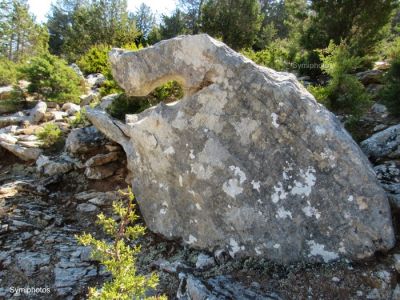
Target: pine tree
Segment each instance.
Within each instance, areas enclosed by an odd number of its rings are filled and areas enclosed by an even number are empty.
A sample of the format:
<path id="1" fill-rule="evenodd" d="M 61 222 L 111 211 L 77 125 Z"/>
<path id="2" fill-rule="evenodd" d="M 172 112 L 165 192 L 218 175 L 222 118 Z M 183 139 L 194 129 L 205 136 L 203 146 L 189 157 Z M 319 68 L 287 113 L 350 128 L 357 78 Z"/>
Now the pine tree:
<path id="1" fill-rule="evenodd" d="M 220 38 L 227 44 L 236 50 L 252 46 L 256 38 L 256 35 L 260 28 L 261 22 L 260 6 L 257 0 L 209 0 L 205 2 L 202 13 L 202 30 L 207 33 L 208 33 L 215 37 Z"/>

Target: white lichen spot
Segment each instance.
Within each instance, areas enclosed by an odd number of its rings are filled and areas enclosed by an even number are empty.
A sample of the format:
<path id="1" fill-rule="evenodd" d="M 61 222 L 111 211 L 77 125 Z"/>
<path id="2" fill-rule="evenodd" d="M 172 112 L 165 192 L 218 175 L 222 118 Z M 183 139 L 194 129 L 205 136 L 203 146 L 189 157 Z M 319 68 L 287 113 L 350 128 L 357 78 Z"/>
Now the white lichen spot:
<path id="1" fill-rule="evenodd" d="M 320 135 L 325 135 L 326 133 L 326 132 L 325 128 L 322 127 L 318 125 L 316 127 L 315 125 L 315 130 L 316 134 L 322 136 Z"/>
<path id="2" fill-rule="evenodd" d="M 252 180 L 251 184 L 252 184 L 253 189 L 257 190 L 259 193 L 260 191 L 261 184 L 260 181 L 257 181 L 257 182 L 253 180 Z"/>
<path id="3" fill-rule="evenodd" d="M 309 241 L 307 241 L 308 246 L 309 244 L 310 250 L 310 254 L 308 255 L 309 257 L 314 256 L 321 256 L 325 263 L 335 260 L 339 258 L 338 254 L 334 252 L 325 250 L 325 245 L 319 244 L 317 243 L 313 240 Z"/>
<path id="4" fill-rule="evenodd" d="M 196 203 L 195 205 L 197 210 L 202 210 L 202 209 L 199 203 Z"/>
<path id="5" fill-rule="evenodd" d="M 243 188 L 239 185 L 240 183 L 238 179 L 229 179 L 228 181 L 223 184 L 223 191 L 228 195 L 233 198 L 235 198 L 235 197 L 243 192 Z"/>
<path id="6" fill-rule="evenodd" d="M 274 244 L 273 247 L 274 249 L 278 249 L 282 246 L 281 245 L 277 243 L 278 244 Z"/>
<path id="7" fill-rule="evenodd" d="M 183 186 L 183 179 L 181 175 L 179 175 L 179 183 L 182 188 Z"/>
<path id="8" fill-rule="evenodd" d="M 255 247 L 254 249 L 257 255 L 261 255 L 262 254 L 261 247 L 259 246 Z"/>
<path id="9" fill-rule="evenodd" d="M 314 207 L 313 208 L 308 200 L 307 203 L 308 205 L 302 209 L 302 210 L 307 217 L 311 217 L 315 216 L 316 219 L 319 219 L 321 215 L 319 211 Z"/>
<path id="10" fill-rule="evenodd" d="M 315 184 L 316 180 L 316 178 L 314 174 L 315 173 L 315 169 L 313 167 L 309 167 L 304 173 L 304 170 L 300 170 L 300 175 L 303 179 L 304 182 L 302 183 L 298 181 L 294 181 L 294 186 L 291 191 L 291 194 L 294 195 L 308 196 L 311 194 L 312 188 Z"/>
<path id="11" fill-rule="evenodd" d="M 188 244 L 192 244 L 196 242 L 197 242 L 197 238 L 190 234 L 188 240 L 184 242 L 186 242 Z"/>
<path id="12" fill-rule="evenodd" d="M 354 201 L 354 197 L 351 195 L 350 195 L 347 200 L 347 201 L 352 202 Z"/>
<path id="13" fill-rule="evenodd" d="M 232 257 L 236 256 L 234 255 L 241 250 L 241 248 L 237 242 L 232 238 L 230 238 L 230 243 L 229 241 L 230 249 L 229 253 Z"/>
<path id="14" fill-rule="evenodd" d="M 164 152 L 164 153 L 168 155 L 172 155 L 175 154 L 175 151 L 173 147 L 171 146 L 167 148 Z"/>
<path id="15" fill-rule="evenodd" d="M 272 125 L 276 128 L 280 127 L 279 126 L 278 122 L 277 124 L 278 119 L 278 115 L 275 113 L 271 113 L 272 123 Z"/>
<path id="16" fill-rule="evenodd" d="M 263 204 L 263 201 L 260 199 L 259 199 L 256 201 L 260 204 Z"/>
<path id="17" fill-rule="evenodd" d="M 195 159 L 194 150 L 192 150 L 194 149 L 190 150 L 189 156 L 191 160 L 192 158 L 192 160 Z"/>
<path id="18" fill-rule="evenodd" d="M 160 210 L 160 214 L 165 215 L 167 213 L 167 209 L 165 208 L 161 208 Z"/>
<path id="19" fill-rule="evenodd" d="M 240 184 L 243 184 L 246 179 L 247 179 L 245 174 L 239 167 L 233 166 L 229 166 L 230 170 L 234 171 L 234 175 L 239 177 L 239 180 Z"/>
<path id="20" fill-rule="evenodd" d="M 291 220 L 292 218 L 292 214 L 291 212 L 286 210 L 282 207 L 279 207 L 277 211 L 276 218 L 285 219 L 289 217 Z"/>
<path id="21" fill-rule="evenodd" d="M 274 186 L 274 192 L 271 197 L 272 202 L 276 204 L 277 203 L 281 200 L 285 199 L 287 196 L 287 194 L 283 187 L 282 183 L 279 182 L 277 186 Z"/>
<path id="22" fill-rule="evenodd" d="M 346 253 L 346 248 L 345 250 L 344 244 L 345 243 L 341 242 L 338 244 L 340 245 L 339 249 L 338 249 L 340 253 Z"/>

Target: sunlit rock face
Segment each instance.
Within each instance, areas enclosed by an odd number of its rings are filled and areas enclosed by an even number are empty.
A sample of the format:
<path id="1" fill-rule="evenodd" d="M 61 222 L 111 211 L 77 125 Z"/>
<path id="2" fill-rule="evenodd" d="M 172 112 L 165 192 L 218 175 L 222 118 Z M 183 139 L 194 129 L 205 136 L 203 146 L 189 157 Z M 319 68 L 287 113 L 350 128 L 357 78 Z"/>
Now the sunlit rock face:
<path id="1" fill-rule="evenodd" d="M 259 256 L 285 263 L 297 261 L 332 261 L 343 257 L 358 259 L 370 256 L 376 251 L 389 249 L 395 244 L 389 205 L 385 193 L 378 184 L 371 166 L 356 144 L 332 114 L 316 102 L 310 93 L 291 74 L 278 72 L 259 66 L 207 35 L 180 36 L 136 52 L 115 49 L 110 54 L 114 77 L 129 95 L 145 95 L 167 80 L 178 80 L 187 94 L 181 101 L 168 105 L 160 104 L 137 115 L 128 116 L 126 123 L 119 122 L 100 110 L 88 109 L 88 115 L 93 124 L 106 135 L 122 145 L 128 157 L 128 167 L 133 175 L 132 185 L 138 197 L 140 208 L 149 229 L 171 239 L 179 238 L 191 247 L 212 250 L 226 248 L 232 256 Z"/>

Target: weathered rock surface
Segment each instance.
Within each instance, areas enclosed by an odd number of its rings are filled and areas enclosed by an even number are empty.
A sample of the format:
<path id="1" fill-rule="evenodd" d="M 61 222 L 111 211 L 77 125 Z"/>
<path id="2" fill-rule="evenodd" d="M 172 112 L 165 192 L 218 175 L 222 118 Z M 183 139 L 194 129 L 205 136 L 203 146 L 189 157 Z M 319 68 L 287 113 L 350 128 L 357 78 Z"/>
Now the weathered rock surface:
<path id="1" fill-rule="evenodd" d="M 89 127 L 73 129 L 67 138 L 65 147 L 67 151 L 73 154 L 81 154 L 89 152 L 97 149 L 105 144 L 106 140 L 103 134 L 94 127 L 92 126 Z"/>
<path id="2" fill-rule="evenodd" d="M 206 299 L 211 300 L 242 300 L 249 299 L 266 300 L 277 300 L 282 299 L 275 293 L 269 293 L 265 296 L 260 292 L 248 289 L 243 286 L 239 283 L 234 281 L 232 278 L 225 276 L 219 276 L 209 279 L 205 282 L 191 275 L 186 275 L 182 274 L 179 289 L 177 293 L 177 299 L 182 300 L 202 300 Z"/>
<path id="3" fill-rule="evenodd" d="M 88 116 L 92 123 L 107 136 L 122 145 L 127 155 L 129 169 L 134 173 L 133 186 L 139 199 L 140 208 L 149 229 L 170 238 L 180 238 L 193 247 L 211 250 L 226 248 L 231 255 L 260 255 L 279 262 L 304 261 L 331 261 L 343 257 L 355 259 L 371 256 L 376 250 L 387 250 L 393 246 L 394 240 L 389 204 L 385 193 L 378 183 L 372 168 L 364 155 L 336 118 L 318 103 L 291 74 L 277 72 L 257 65 L 206 35 L 177 37 L 137 52 L 113 51 L 110 56 L 114 77 L 129 95 L 145 95 L 164 82 L 175 79 L 183 85 L 186 95 L 180 102 L 167 105 L 162 104 L 130 118 L 127 124 L 114 120 L 101 110 L 88 109 Z"/>
<path id="4" fill-rule="evenodd" d="M 0 141 L 0 146 L 4 148 L 12 153 L 16 156 L 23 160 L 28 161 L 34 161 L 38 159 L 38 158 L 41 154 L 43 150 L 38 148 L 30 147 L 23 147 L 25 146 Z"/>
<path id="5" fill-rule="evenodd" d="M 30 114 L 30 119 L 29 121 L 33 124 L 37 124 L 41 121 L 42 121 L 45 116 L 47 108 L 47 104 L 45 102 L 41 101 L 39 101 L 35 107 L 32 110 Z"/>
<path id="6" fill-rule="evenodd" d="M 373 135 L 369 138 L 360 143 L 361 148 L 366 155 L 370 158 L 376 160 L 381 160 L 386 158 L 391 159 L 400 157 L 400 124 L 392 126 L 384 130 Z"/>

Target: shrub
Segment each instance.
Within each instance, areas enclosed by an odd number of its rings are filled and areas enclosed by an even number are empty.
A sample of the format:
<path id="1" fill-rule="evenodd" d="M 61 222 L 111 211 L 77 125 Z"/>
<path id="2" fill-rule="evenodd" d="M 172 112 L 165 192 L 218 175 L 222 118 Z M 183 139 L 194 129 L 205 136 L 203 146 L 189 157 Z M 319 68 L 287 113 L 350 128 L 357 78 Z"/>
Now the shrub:
<path id="1" fill-rule="evenodd" d="M 387 104 L 389 109 L 392 113 L 396 115 L 400 115 L 400 37 L 393 42 L 387 57 L 391 60 L 391 66 L 389 70 L 385 76 L 385 86 L 383 90 L 381 95 L 383 100 L 385 104 Z"/>
<path id="2" fill-rule="evenodd" d="M 110 115 L 118 119 L 123 120 L 126 114 L 132 114 L 139 113 L 144 110 L 150 107 L 151 105 L 149 102 L 147 97 L 138 97 L 128 96 L 124 93 L 121 93 L 112 103 L 107 110 Z"/>
<path id="3" fill-rule="evenodd" d="M 271 43 L 269 47 L 263 50 L 255 52 L 254 50 L 250 49 L 244 49 L 241 53 L 245 56 L 254 61 L 256 64 L 268 67 L 273 69 L 279 71 L 287 70 L 289 66 L 289 53 L 287 49 L 279 42 L 274 42 L 276 43 Z"/>
<path id="4" fill-rule="evenodd" d="M 74 128 L 80 127 L 84 127 L 90 124 L 90 123 L 87 117 L 86 110 L 87 109 L 83 108 L 81 110 L 77 112 L 74 116 L 76 118 L 74 118 L 69 121 L 70 125 Z"/>
<path id="5" fill-rule="evenodd" d="M 157 275 L 153 273 L 149 276 L 145 276 L 137 274 L 136 264 L 137 256 L 141 250 L 140 245 L 136 245 L 132 247 L 127 244 L 131 240 L 136 240 L 145 234 L 145 227 L 139 224 L 131 225 L 138 221 L 138 216 L 135 211 L 134 196 L 130 188 L 128 188 L 128 193 L 123 193 L 120 191 L 122 195 L 127 196 L 127 205 L 123 204 L 122 200 L 118 202 L 113 202 L 113 211 L 119 218 L 106 217 L 103 213 L 99 213 L 97 223 L 102 226 L 105 233 L 113 238 L 113 242 L 110 243 L 104 240 L 98 240 L 90 234 L 83 234 L 77 237 L 79 243 L 85 246 L 91 246 L 92 250 L 91 255 L 93 259 L 100 261 L 111 274 L 113 279 L 109 282 L 106 282 L 101 289 L 97 290 L 94 288 L 89 288 L 89 299 L 167 299 L 164 297 L 153 297 L 149 298 L 145 296 L 147 290 L 156 288 L 158 281 Z"/>
<path id="6" fill-rule="evenodd" d="M 151 93 L 147 96 L 144 97 L 128 96 L 124 93 L 122 93 L 116 98 L 108 109 L 110 115 L 121 120 L 124 119 L 126 114 L 134 114 L 142 112 L 144 110 L 161 102 L 167 103 L 177 101 L 183 97 L 183 90 L 181 86 L 178 82 L 174 81 L 170 81 L 157 88 Z"/>
<path id="7" fill-rule="evenodd" d="M 0 86 L 11 85 L 16 83 L 17 79 L 17 67 L 15 63 L 5 58 L 1 58 L 0 61 Z"/>
<path id="8" fill-rule="evenodd" d="M 313 87 L 309 89 L 319 101 L 326 105 L 330 109 L 337 113 L 351 114 L 355 117 L 359 117 L 369 106 L 370 102 L 370 97 L 365 90 L 365 88 L 351 72 L 354 72 L 358 66 L 362 63 L 362 58 L 352 56 L 346 44 L 342 43 L 338 46 L 331 42 L 328 48 L 320 51 L 320 58 L 323 63 L 321 68 L 326 74 L 330 76 L 330 80 L 327 86 L 323 87 Z"/>
<path id="9" fill-rule="evenodd" d="M 41 130 L 36 133 L 37 137 L 43 142 L 43 146 L 47 148 L 48 148 L 57 143 L 61 140 L 62 136 L 62 133 L 60 129 L 56 124 L 52 123 L 46 123 Z"/>
<path id="10" fill-rule="evenodd" d="M 81 81 L 80 79 L 73 69 L 69 67 L 65 61 L 48 53 L 41 56 L 33 58 L 22 70 L 27 77 L 27 80 L 31 82 L 27 90 L 32 93 L 37 93 L 52 101 L 61 103 L 66 102 L 70 102 L 79 103 L 79 96 L 82 92 Z"/>

